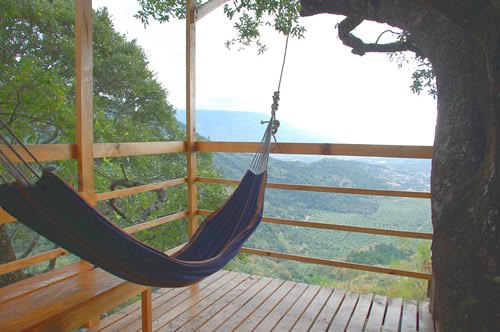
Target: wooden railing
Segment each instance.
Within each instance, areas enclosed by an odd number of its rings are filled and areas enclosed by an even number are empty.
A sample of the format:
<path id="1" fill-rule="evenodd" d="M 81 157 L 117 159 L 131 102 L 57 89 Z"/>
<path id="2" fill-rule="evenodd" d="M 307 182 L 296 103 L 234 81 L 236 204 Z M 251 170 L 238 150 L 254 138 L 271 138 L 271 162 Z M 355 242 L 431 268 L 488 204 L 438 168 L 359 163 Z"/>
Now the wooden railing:
<path id="1" fill-rule="evenodd" d="M 347 156 L 385 157 L 408 158 L 432 158 L 432 147 L 422 146 L 396 146 L 340 144 L 296 143 L 279 143 L 272 146 L 272 153 L 281 154 L 300 154 L 330 156 L 334 155 Z M 170 142 L 122 143 L 114 143 L 94 144 L 94 158 L 107 158 L 168 153 L 186 153 L 186 143 L 182 141 Z M 243 248 L 242 252 L 264 256 L 373 272 L 431 280 L 431 274 L 427 273 L 345 262 L 248 248 Z M 432 233 L 425 233 L 324 223 L 311 221 L 283 219 L 264 217 L 262 222 L 284 225 L 371 234 L 432 240 Z M 429 199 L 432 195 L 428 192 L 399 191 L 305 185 L 299 184 L 268 183 L 267 187 L 277 189 L 349 194 L 420 198 Z M 187 182 L 187 178 L 180 178 L 109 192 L 97 193 L 93 198 L 98 201 L 127 196 L 163 188 L 181 185 Z M 55 144 L 57 145 L 42 145 L 28 146 L 39 161 L 53 161 L 75 159 L 75 145 Z M 260 143 L 226 142 L 204 142 L 200 141 L 195 144 L 195 152 L 220 152 L 253 153 L 258 149 Z M 39 254 L 20 260 L 0 265 L 0 274 L 2 274 L 29 267 L 36 264 L 59 257 L 68 252 L 62 249 L 56 249 L 51 251 Z M 133 233 L 187 217 L 188 211 L 181 211 L 123 229 L 128 233 Z M 237 185 L 240 181 L 226 179 L 197 177 L 195 182 L 229 185 Z M 0 224 L 16 221 L 5 212 L 0 210 Z M 196 210 L 198 215 L 206 215 L 211 212 L 207 210 Z M 16 156 L 10 155 L 14 160 Z"/>

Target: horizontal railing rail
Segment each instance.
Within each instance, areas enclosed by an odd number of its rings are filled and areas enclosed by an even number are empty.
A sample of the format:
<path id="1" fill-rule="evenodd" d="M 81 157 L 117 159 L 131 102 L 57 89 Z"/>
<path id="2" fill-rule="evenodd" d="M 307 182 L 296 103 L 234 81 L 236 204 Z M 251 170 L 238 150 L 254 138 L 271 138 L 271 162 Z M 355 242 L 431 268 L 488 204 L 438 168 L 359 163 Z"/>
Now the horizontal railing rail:
<path id="1" fill-rule="evenodd" d="M 187 178 L 183 177 L 185 178 L 180 178 L 168 180 L 160 182 L 154 183 L 122 189 L 112 191 L 108 192 L 98 193 L 97 192 L 96 197 L 98 201 L 106 200 L 123 197 L 136 194 L 152 191 L 160 189 L 167 188 L 179 185 L 187 182 Z"/>
<path id="2" fill-rule="evenodd" d="M 14 261 L 6 263 L 0 265 L 0 274 L 4 274 L 29 267 L 53 259 L 66 255 L 69 252 L 64 249 L 59 248 L 45 252 Z"/>
<path id="3" fill-rule="evenodd" d="M 262 221 L 267 223 L 285 225 L 301 227 L 322 229 L 352 232 L 359 233 L 390 236 L 407 238 L 432 240 L 434 234 L 430 233 L 395 230 L 357 226 L 334 224 L 311 221 L 287 219 L 267 217 L 263 216 Z M 199 209 L 196 214 L 206 216 L 213 212 L 212 210 Z"/>
<path id="4" fill-rule="evenodd" d="M 95 143 L 93 147 L 94 154 L 94 158 L 104 158 L 149 155 L 172 153 L 181 153 L 186 152 L 185 141 L 169 141 L 167 142 L 142 142 L 120 143 Z M 26 145 L 30 152 L 41 162 L 52 161 L 71 160 L 76 159 L 76 144 L 41 144 L 39 145 Z M 19 161 L 15 154 L 5 147 L 0 145 L 0 149 L 5 152 L 10 159 L 15 162 Z M 24 149 L 18 148 L 16 149 L 27 162 L 33 161 L 31 157 L 25 153 Z"/>
<path id="5" fill-rule="evenodd" d="M 244 247 L 241 251 L 246 253 L 275 258 L 291 260 L 308 263 L 332 266 L 357 270 L 380 273 L 428 280 L 432 280 L 432 274 L 420 272 L 376 266 L 354 263 L 319 258 L 315 258 L 304 256 L 263 250 Z"/>
<path id="6" fill-rule="evenodd" d="M 415 158 L 431 159 L 433 151 L 430 146 L 409 146 L 309 143 L 274 143 L 272 147 L 272 153 L 281 154 L 294 154 L 336 156 Z M 94 143 L 94 158 L 108 158 L 186 152 L 186 143 L 182 141 L 167 142 L 98 143 Z M 425 233 L 324 223 L 312 221 L 295 220 L 264 217 L 262 222 L 294 226 L 410 238 L 432 240 L 432 233 Z M 316 192 L 364 195 L 419 198 L 430 199 L 431 192 L 402 191 L 339 187 L 276 183 L 267 183 L 267 188 Z M 430 274 L 329 260 L 255 249 L 245 248 L 243 252 L 266 256 L 368 271 L 413 277 L 430 280 Z M 76 159 L 75 144 L 28 145 L 28 147 L 38 160 L 45 162 Z M 108 192 L 96 193 L 95 198 L 100 201 L 171 187 L 187 183 L 185 177 Z M 261 143 L 249 142 L 209 142 L 197 141 L 194 151 L 201 152 L 255 153 Z M 67 254 L 66 250 L 60 248 L 12 262 L 0 265 L 0 274 L 6 273 L 32 266 Z M 181 211 L 123 229 L 129 234 L 159 226 L 169 222 L 187 217 L 188 211 Z M 238 186 L 240 180 L 201 177 L 197 177 L 195 182 Z M 16 221 L 9 214 L 0 209 L 0 224 Z M 17 161 L 16 156 L 0 146 L 13 160 Z M 197 210 L 198 215 L 206 215 L 211 212 L 207 210 Z M 30 157 L 19 152 L 29 161 Z"/>
<path id="7" fill-rule="evenodd" d="M 271 153 L 278 154 L 293 154 L 314 155 L 337 156 L 391 157 L 400 158 L 411 158 L 432 159 L 433 147 L 427 146 L 380 145 L 358 144 L 311 143 L 273 143 L 271 146 Z M 259 150 L 260 143 L 250 142 L 223 142 L 197 141 L 195 150 L 199 152 L 222 152 L 245 153 L 253 153 Z"/>
<path id="8" fill-rule="evenodd" d="M 401 197 L 412 198 L 431 198 L 431 192 L 400 191 L 396 191 L 372 189 L 348 188 L 344 187 L 318 186 L 312 185 L 292 184 L 276 183 L 268 182 L 266 188 L 290 190 L 294 190 L 316 192 L 336 193 L 343 194 L 352 194 L 363 195 L 382 196 Z M 197 182 L 204 183 L 231 185 L 238 185 L 241 180 L 223 179 L 219 178 L 197 177 Z"/>

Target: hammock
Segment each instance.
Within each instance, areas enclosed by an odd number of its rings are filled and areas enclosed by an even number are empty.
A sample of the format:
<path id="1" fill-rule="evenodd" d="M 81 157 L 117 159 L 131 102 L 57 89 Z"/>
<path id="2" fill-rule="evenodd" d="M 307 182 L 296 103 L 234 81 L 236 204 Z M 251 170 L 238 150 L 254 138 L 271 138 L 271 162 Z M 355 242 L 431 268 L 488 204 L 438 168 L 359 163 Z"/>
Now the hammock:
<path id="1" fill-rule="evenodd" d="M 267 179 L 267 166 L 269 155 L 270 141 L 279 124 L 275 119 L 274 110 L 268 123 L 259 152 L 255 156 L 249 169 L 227 202 L 204 220 L 186 245 L 173 255 L 169 256 L 137 240 L 117 227 L 90 205 L 86 201 L 78 192 L 48 169 L 44 169 L 38 180 L 32 185 L 16 166 L 0 149 L 0 161 L 16 181 L 0 184 L 0 206 L 19 221 L 51 241 L 95 265 L 119 277 L 132 282 L 153 287 L 180 287 L 195 283 L 224 267 L 239 251 L 242 245 L 256 229 L 262 219 L 265 186 Z M 32 170 L 30 166 L 1 134 L 2 140 L 25 165 Z M 36 162 L 34 157 L 16 136 L 17 141 Z"/>

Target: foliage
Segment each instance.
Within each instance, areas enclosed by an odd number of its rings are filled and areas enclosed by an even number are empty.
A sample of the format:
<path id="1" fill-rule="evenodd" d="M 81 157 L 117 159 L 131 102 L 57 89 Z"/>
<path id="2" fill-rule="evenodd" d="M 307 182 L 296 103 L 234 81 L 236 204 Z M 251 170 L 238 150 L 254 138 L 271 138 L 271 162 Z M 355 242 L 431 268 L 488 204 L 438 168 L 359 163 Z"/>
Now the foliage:
<path id="1" fill-rule="evenodd" d="M 25 143 L 73 143 L 75 139 L 75 114 L 74 1 L 56 0 L 32 0 L 10 1 L 0 0 L 1 15 L 0 44 L 0 115 Z M 146 56 L 135 40 L 127 40 L 125 36 L 115 31 L 106 8 L 93 12 L 94 43 L 93 76 L 94 142 L 133 142 L 181 140 L 186 136 L 176 121 L 174 108 L 167 102 L 167 92 L 157 80 L 154 73 L 149 70 Z M 160 155 L 117 158 L 104 158 L 95 160 L 96 191 L 107 191 L 186 176 L 186 160 L 183 154 L 164 154 Z M 99 208 L 112 220 L 122 226 L 127 226 L 186 209 L 186 186 L 180 186 L 99 203 Z M 8 226 L 9 239 L 1 244 L 12 245 L 18 256 L 29 255 L 53 248 L 52 244 L 16 222 Z M 143 231 L 136 235 L 151 245 L 162 249 L 179 244 L 186 239 L 185 223 L 178 221 L 153 230 Z M 57 174 L 75 184 L 76 180 L 76 164 L 70 161 L 52 163 L 57 165 Z M 208 154 L 199 157 L 199 172 L 206 175 L 217 176 L 212 164 L 212 156 Z M 210 209 L 218 206 L 226 193 L 220 190 L 206 191 L 200 189 L 200 195 L 210 198 Z"/>
<path id="2" fill-rule="evenodd" d="M 412 83 L 410 86 L 411 92 L 418 94 L 425 90 L 427 94 L 435 98 L 437 97 L 437 93 L 436 78 L 435 74 L 433 70 L 431 62 L 426 58 L 420 56 L 410 57 L 405 53 L 401 52 L 389 54 L 389 58 L 391 62 L 396 62 L 399 68 L 401 68 L 406 65 L 410 65 L 417 68 L 412 74 Z"/>
<path id="3" fill-rule="evenodd" d="M 265 27 L 270 27 L 286 35 L 298 38 L 303 38 L 307 29 L 299 22 L 301 5 L 299 0 L 282 1 L 278 0 L 269 1 L 255 0 L 232 0 L 224 5 L 224 12 L 229 20 L 234 21 L 236 36 L 226 41 L 226 47 L 231 48 L 237 45 L 239 49 L 254 45 L 257 49 L 259 54 L 265 52 L 268 46 L 261 41 L 261 30 Z M 185 1 L 173 0 L 139 0 L 141 8 L 136 15 L 146 26 L 150 18 L 162 22 L 168 22 L 173 19 L 185 19 L 186 14 Z M 431 96 L 436 97 L 435 75 L 429 60 L 417 54 L 413 59 L 418 62 L 418 68 L 412 75 L 412 83 L 410 88 L 414 93 L 419 94 L 425 90 Z M 407 61 L 407 53 L 398 52 L 389 54 L 392 59 L 396 59 L 400 66 Z M 400 33 L 396 33 L 398 41 L 403 42 L 412 38 L 406 30 Z M 200 5 L 202 1 L 197 0 L 195 4 Z"/>
<path id="4" fill-rule="evenodd" d="M 236 36 L 226 42 L 226 47 L 230 48 L 236 45 L 243 47 L 254 45 L 257 47 L 259 53 L 263 53 L 266 49 L 266 45 L 261 40 L 260 29 L 264 26 L 271 27 L 283 34 L 299 38 L 304 36 L 305 29 L 299 22 L 300 3 L 298 0 L 282 1 L 258 1 L 232 0 L 224 5 L 224 12 L 227 17 L 235 22 L 234 27 L 236 31 Z M 185 11 L 185 1 L 167 0 L 168 1 L 139 0 L 142 8 L 136 15 L 144 24 L 148 24 L 150 18 L 163 22 L 167 22 L 173 19 L 184 19 L 186 14 Z M 196 1 L 199 6 L 201 1 Z"/>

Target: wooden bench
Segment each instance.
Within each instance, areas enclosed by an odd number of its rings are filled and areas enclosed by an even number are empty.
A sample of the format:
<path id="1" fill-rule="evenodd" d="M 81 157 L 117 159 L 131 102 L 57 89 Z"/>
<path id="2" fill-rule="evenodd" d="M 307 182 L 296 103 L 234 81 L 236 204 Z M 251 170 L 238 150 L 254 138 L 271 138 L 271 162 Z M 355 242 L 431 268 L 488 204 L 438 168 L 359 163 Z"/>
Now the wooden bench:
<path id="1" fill-rule="evenodd" d="M 27 330 L 66 331 L 75 329 L 82 326 L 90 327 L 98 323 L 101 314 L 112 309 L 138 294 L 142 294 L 142 323 L 143 331 L 152 331 L 151 312 L 151 288 L 125 281 L 87 263 L 82 261 L 53 271 L 32 277 L 0 289 L 0 326 L 3 331 L 12 331 Z"/>

